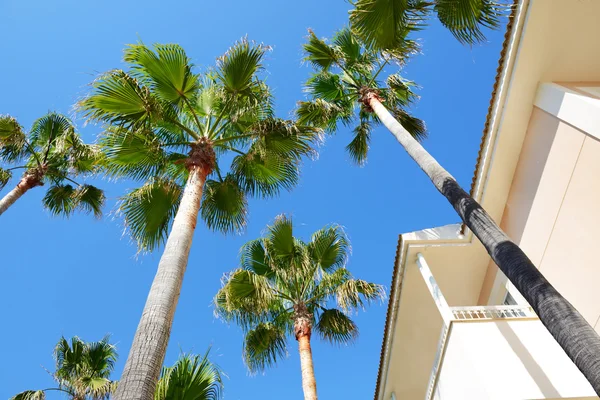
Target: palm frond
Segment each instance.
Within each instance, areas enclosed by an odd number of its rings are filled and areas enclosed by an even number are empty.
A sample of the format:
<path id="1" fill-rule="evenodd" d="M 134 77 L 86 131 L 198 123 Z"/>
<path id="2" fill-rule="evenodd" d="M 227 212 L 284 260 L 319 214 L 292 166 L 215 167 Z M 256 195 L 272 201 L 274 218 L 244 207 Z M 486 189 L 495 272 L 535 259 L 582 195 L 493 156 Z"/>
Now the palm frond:
<path id="1" fill-rule="evenodd" d="M 22 127 L 15 118 L 9 115 L 0 115 L 0 159 L 9 162 L 17 161 L 23 159 L 29 150 L 26 145 L 26 136 Z"/>
<path id="2" fill-rule="evenodd" d="M 398 74 L 390 74 L 386 80 L 387 85 L 389 89 L 387 92 L 390 95 L 386 97 L 386 102 L 389 104 L 398 105 L 403 107 L 407 106 L 419 98 L 414 92 L 412 88 L 416 86 L 414 82 L 406 80 Z"/>
<path id="3" fill-rule="evenodd" d="M 131 191 L 120 200 L 119 211 L 124 215 L 127 231 L 136 242 L 140 251 L 151 251 L 155 249 L 166 241 L 171 223 L 177 211 L 182 193 L 181 187 L 171 180 L 160 178 L 149 181 L 139 188 Z"/>
<path id="4" fill-rule="evenodd" d="M 220 369 L 208 359 L 208 352 L 203 356 L 183 354 L 172 367 L 164 367 L 157 385 L 154 397 L 154 400 L 217 400 L 221 398 L 223 385 Z"/>
<path id="5" fill-rule="evenodd" d="M 298 161 L 270 152 L 252 149 L 245 155 L 240 155 L 235 157 L 232 163 L 232 170 L 241 188 L 246 192 L 253 196 L 262 197 L 273 197 L 279 194 L 282 189 L 287 190 L 291 190 L 297 183 L 299 179 L 299 166 Z"/>
<path id="6" fill-rule="evenodd" d="M 267 253 L 262 239 L 257 239 L 248 242 L 241 247 L 240 254 L 241 254 L 240 261 L 240 265 L 245 269 L 250 270 L 259 275 L 266 276 L 270 278 L 275 274 L 269 263 Z"/>
<path id="7" fill-rule="evenodd" d="M 105 155 L 103 165 L 103 169 L 110 177 L 128 177 L 137 180 L 146 180 L 161 174 L 161 173 L 167 166 L 168 156 L 161 144 L 161 140 L 151 131 L 146 129 L 134 130 L 130 130 L 117 127 L 109 127 L 102 135 L 100 142 L 101 149 Z"/>
<path id="8" fill-rule="evenodd" d="M 54 215 L 61 215 L 67 217 L 71 216 L 75 211 L 79 210 L 89 214 L 93 213 L 95 217 L 100 218 L 102 215 L 102 209 L 105 199 L 104 192 L 100 189 L 94 186 L 85 184 L 77 187 L 76 188 L 69 184 L 57 184 L 50 187 L 46 193 L 42 201 L 45 208 L 49 210 Z"/>
<path id="9" fill-rule="evenodd" d="M 287 350 L 285 332 L 284 330 L 272 323 L 263 323 L 258 325 L 252 330 L 247 333 L 244 341 L 243 358 L 249 370 L 253 373 L 263 371 L 268 367 L 275 365 L 281 359 L 287 357 Z"/>
<path id="10" fill-rule="evenodd" d="M 35 121 L 30 131 L 31 145 L 41 147 L 43 152 L 48 151 L 48 148 L 52 146 L 53 142 L 62 137 L 71 135 L 74 131 L 74 126 L 70 119 L 61 114 L 52 112 L 43 116 Z"/>
<path id="11" fill-rule="evenodd" d="M 327 70 L 339 60 L 339 57 L 334 48 L 328 44 L 323 40 L 318 38 L 312 30 L 309 30 L 308 41 L 303 46 L 305 54 L 304 60 L 309 62 L 317 69 Z"/>
<path id="12" fill-rule="evenodd" d="M 252 96 L 252 88 L 256 83 L 256 73 L 262 69 L 262 60 L 266 52 L 269 48 L 265 46 L 253 43 L 244 38 L 232 46 L 217 62 L 217 75 L 225 90 L 234 94 L 243 94 L 247 96 Z"/>
<path id="13" fill-rule="evenodd" d="M 328 72 L 322 72 L 312 76 L 307 83 L 307 91 L 312 95 L 329 102 L 344 101 L 349 95 L 345 90 L 342 84 L 340 75 L 335 74 Z"/>
<path id="14" fill-rule="evenodd" d="M 100 76 L 92 85 L 92 94 L 78 103 L 80 109 L 87 118 L 93 121 L 98 121 L 119 126 L 136 127 L 145 125 L 151 118 L 159 115 L 163 112 L 161 103 L 152 95 L 148 88 L 141 86 L 135 78 L 122 70 L 112 70 Z"/>
<path id="15" fill-rule="evenodd" d="M 154 94 L 159 98 L 177 105 L 184 101 L 190 102 L 194 101 L 199 87 L 199 77 L 192 72 L 193 65 L 182 47 L 177 44 L 155 44 L 153 50 L 141 43 L 127 46 L 123 60 L 131 65 L 133 72 L 148 84 Z"/>
<path id="16" fill-rule="evenodd" d="M 344 267 L 349 257 L 350 251 L 350 245 L 345 233 L 341 227 L 336 225 L 317 230 L 311 237 L 311 241 L 308 244 L 308 249 L 312 262 L 320 267 L 323 271 L 327 271 Z"/>
<path id="17" fill-rule="evenodd" d="M 319 314 L 318 321 L 314 328 L 321 338 L 331 343 L 346 344 L 353 342 L 357 338 L 359 333 L 356 325 L 349 317 L 339 310 L 335 309 L 326 309 L 321 313 Z"/>
<path id="18" fill-rule="evenodd" d="M 2 190 L 10 180 L 12 177 L 12 171 L 0 167 L 0 190 Z"/>
<path id="19" fill-rule="evenodd" d="M 362 120 L 359 125 L 355 127 L 354 132 L 354 137 L 352 141 L 346 146 L 346 149 L 353 162 L 359 165 L 364 165 L 367 159 L 368 154 L 372 128 L 371 124 L 367 121 Z"/>
<path id="20" fill-rule="evenodd" d="M 423 25 L 424 21 L 430 10 L 431 3 L 424 0 L 356 0 L 355 9 L 351 11 L 350 16 L 351 27 L 354 33 L 370 48 L 376 50 L 391 50 L 405 46 L 406 37 L 409 32 L 420 29 Z"/>
<path id="21" fill-rule="evenodd" d="M 367 304 L 375 300 L 385 298 L 385 292 L 383 286 L 358 279 L 348 279 L 335 288 L 335 293 L 338 306 L 343 310 L 347 312 L 363 308 Z"/>
<path id="22" fill-rule="evenodd" d="M 475 44 L 485 41 L 485 36 L 481 28 L 497 29 L 500 25 L 500 19 L 506 12 L 508 7 L 492 0 L 436 0 L 434 10 L 437 14 L 439 20 L 454 36 L 457 40 L 463 44 Z"/>
<path id="23" fill-rule="evenodd" d="M 239 185 L 236 179 L 232 176 L 228 174 L 223 181 L 207 180 L 204 186 L 203 196 L 201 210 L 201 216 L 209 228 L 217 230 L 224 233 L 241 232 L 244 228 L 246 224 L 247 212 L 247 199 L 242 189 Z"/>
<path id="24" fill-rule="evenodd" d="M 45 400 L 46 398 L 45 392 L 43 390 L 39 390 L 35 391 L 28 390 L 20 393 L 10 398 L 10 400 Z"/>
<path id="25" fill-rule="evenodd" d="M 420 141 L 427 138 L 427 131 L 425 123 L 422 120 L 412 116 L 402 109 L 398 109 L 393 112 L 394 116 L 398 121 L 415 139 Z"/>
<path id="26" fill-rule="evenodd" d="M 278 215 L 272 225 L 268 227 L 268 231 L 267 238 L 272 257 L 286 259 L 291 258 L 295 252 L 295 240 L 293 236 L 293 224 L 292 220 L 284 215 Z"/>

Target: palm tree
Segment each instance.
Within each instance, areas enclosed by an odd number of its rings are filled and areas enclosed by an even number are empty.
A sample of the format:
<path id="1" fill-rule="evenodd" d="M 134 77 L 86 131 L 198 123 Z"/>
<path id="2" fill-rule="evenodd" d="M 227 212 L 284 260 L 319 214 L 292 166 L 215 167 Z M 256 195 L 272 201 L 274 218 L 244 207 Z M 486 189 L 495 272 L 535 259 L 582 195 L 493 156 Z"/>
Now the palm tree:
<path id="1" fill-rule="evenodd" d="M 195 355 L 182 355 L 172 367 L 163 367 L 162 373 L 157 385 L 154 400 L 217 400 L 222 398 L 221 393 L 223 385 L 222 383 L 221 372 L 217 366 L 209 361 L 208 352 L 202 357 Z"/>
<path id="2" fill-rule="evenodd" d="M 108 335 L 98 342 L 85 342 L 75 336 L 69 341 L 63 337 L 58 341 L 54 351 L 55 366 L 56 370 L 52 375 L 58 386 L 40 390 L 27 390 L 16 395 L 10 400 L 45 400 L 46 392 L 55 391 L 64 393 L 72 400 L 101 400 L 108 399 L 111 393 L 115 391 L 116 382 L 111 381 L 109 377 L 113 370 L 117 357 L 116 347 L 108 342 Z"/>
<path id="3" fill-rule="evenodd" d="M 223 285 L 215 297 L 216 313 L 228 321 L 236 321 L 245 331 L 243 356 L 248 369 L 254 373 L 273 365 L 287 354 L 286 338 L 292 334 L 298 342 L 301 365 L 302 383 L 305 399 L 316 400 L 317 395 L 310 341 L 314 330 L 322 339 L 333 343 L 350 343 L 358 336 L 358 327 L 348 316 L 351 311 L 364 307 L 368 303 L 385 295 L 382 286 L 353 278 L 349 271 L 345 268 L 350 250 L 350 245 L 342 229 L 336 225 L 326 227 L 314 233 L 307 243 L 293 236 L 292 221 L 284 216 L 279 216 L 263 238 L 251 241 L 242 247 L 240 266 L 224 278 Z"/>
<path id="4" fill-rule="evenodd" d="M 175 44 L 157 44 L 152 49 L 140 43 L 126 47 L 124 59 L 130 70 L 112 70 L 99 77 L 93 84 L 92 94 L 80 102 L 80 108 L 90 120 L 105 123 L 105 130 L 100 140 L 105 155 L 104 166 L 110 177 L 127 177 L 144 182 L 142 186 L 126 194 L 120 206 L 127 228 L 142 250 L 152 251 L 167 240 L 115 397 L 121 400 L 152 399 L 164 357 L 199 212 L 209 228 L 225 232 L 240 231 L 246 223 L 248 196 L 263 197 L 275 196 L 283 189 L 290 189 L 298 182 L 300 157 L 313 151 L 311 146 L 319 137 L 319 129 L 298 127 L 294 122 L 275 118 L 269 89 L 260 76 L 263 58 L 268 48 L 243 40 L 237 43 L 218 59 L 216 68 L 208 71 L 202 76 L 195 73 L 193 65 L 182 48 Z"/>
<path id="5" fill-rule="evenodd" d="M 404 40 L 408 32 L 421 29 L 425 24 L 427 20 L 434 12 L 443 26 L 447 28 L 460 43 L 467 44 L 473 44 L 483 42 L 485 38 L 482 28 L 496 29 L 500 26 L 502 18 L 510 7 L 503 3 L 491 0 L 357 0 L 353 3 L 356 8 L 349 13 L 352 29 L 366 45 L 372 48 L 382 50 L 395 50 Z"/>
<path id="6" fill-rule="evenodd" d="M 97 217 L 101 216 L 104 199 L 103 191 L 91 185 L 78 183 L 73 179 L 78 176 L 94 172 L 99 152 L 95 146 L 84 143 L 76 132 L 73 124 L 67 117 L 56 113 L 49 113 L 35 121 L 29 133 L 25 133 L 23 128 L 14 117 L 7 115 L 0 115 L 0 190 L 12 179 L 13 171 L 22 169 L 24 172 L 18 184 L 0 200 L 0 216 L 5 211 L 30 189 L 47 183 L 50 185 L 43 200 L 43 204 L 52 214 L 69 216 L 76 210 L 92 213 Z"/>
<path id="7" fill-rule="evenodd" d="M 350 124 L 358 113 L 358 121 L 353 141 L 347 146 L 351 156 L 359 162 L 366 159 L 372 123 L 382 123 L 393 134 L 410 156 L 426 174 L 438 190 L 450 203 L 466 225 L 482 243 L 494 261 L 534 309 L 541 321 L 593 386 L 596 392 L 600 395 L 600 337 L 574 307 L 552 286 L 520 248 L 506 235 L 489 215 L 421 145 L 417 140 L 424 135 L 423 125 L 412 117 L 408 117 L 402 107 L 410 103 L 415 97 L 411 90 L 412 83 L 402 79 L 398 74 L 389 75 L 383 88 L 377 81 L 377 77 L 389 62 L 406 53 L 412 46 L 410 42 L 404 43 L 403 50 L 396 53 L 386 53 L 385 58 L 375 51 L 363 49 L 357 39 L 347 29 L 340 32 L 330 44 L 311 33 L 308 42 L 304 47 L 307 59 L 319 70 L 308 82 L 309 101 L 301 102 L 297 111 L 300 122 L 335 130 L 338 120 Z"/>

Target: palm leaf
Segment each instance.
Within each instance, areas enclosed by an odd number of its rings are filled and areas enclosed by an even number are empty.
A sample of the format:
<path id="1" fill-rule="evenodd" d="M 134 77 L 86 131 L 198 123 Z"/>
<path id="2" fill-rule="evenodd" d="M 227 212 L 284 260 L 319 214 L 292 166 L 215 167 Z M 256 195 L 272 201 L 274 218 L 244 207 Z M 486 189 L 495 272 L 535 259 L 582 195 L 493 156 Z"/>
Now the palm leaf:
<path id="1" fill-rule="evenodd" d="M 71 136 L 74 131 L 74 126 L 70 119 L 63 115 L 56 113 L 48 113 L 34 122 L 30 132 L 31 144 L 46 149 L 50 146 L 59 138 L 65 136 Z"/>
<path id="2" fill-rule="evenodd" d="M 348 279 L 335 288 L 337 304 L 342 310 L 347 311 L 356 310 L 377 299 L 383 299 L 385 296 L 385 292 L 383 286 L 358 279 Z"/>
<path id="3" fill-rule="evenodd" d="M 4 160 L 10 162 L 21 160 L 27 153 L 29 149 L 26 146 L 26 137 L 22 127 L 15 118 L 9 115 L 0 115 L 0 160 Z"/>
<path id="4" fill-rule="evenodd" d="M 135 78 L 121 70 L 112 70 L 100 76 L 92 85 L 92 94 L 88 97 L 79 102 L 79 108 L 89 120 L 105 122 L 119 126 L 140 126 L 147 122 L 150 118 L 161 114 L 161 104 L 153 97 L 148 89 L 141 86 Z"/>
<path id="5" fill-rule="evenodd" d="M 124 60 L 133 66 L 133 71 L 144 80 L 147 80 L 152 92 L 162 99 L 171 103 L 178 104 L 183 101 L 193 101 L 197 93 L 199 86 L 198 76 L 192 73 L 193 65 L 182 47 L 176 44 L 156 44 L 153 51 L 141 43 L 128 46 L 125 51 Z"/>
<path id="6" fill-rule="evenodd" d="M 339 58 L 334 48 L 328 44 L 323 40 L 318 38 L 312 30 L 309 30 L 308 41 L 303 46 L 305 54 L 304 60 L 310 62 L 315 68 L 324 70 L 328 69 L 339 60 Z"/>
<path id="7" fill-rule="evenodd" d="M 245 269 L 250 270 L 259 275 L 270 277 L 274 276 L 274 272 L 269 263 L 267 253 L 263 245 L 263 239 L 258 239 L 245 243 L 240 252 L 241 254 L 240 265 Z"/>
<path id="8" fill-rule="evenodd" d="M 320 267 L 322 270 L 327 271 L 344 267 L 348 259 L 350 251 L 350 244 L 344 232 L 340 226 L 336 225 L 319 230 L 312 235 L 311 240 L 308 244 L 308 249 L 312 262 Z"/>
<path id="9" fill-rule="evenodd" d="M 506 11 L 507 7 L 502 5 L 495 1 L 491 0 L 436 0 L 434 10 L 437 14 L 439 20 L 455 37 L 460 42 L 464 44 L 473 44 L 485 41 L 485 36 L 481 27 L 493 29 L 500 27 L 500 18 Z"/>
<path id="10" fill-rule="evenodd" d="M 182 355 L 177 361 L 174 366 L 163 368 L 154 396 L 154 400 L 215 400 L 220 399 L 223 385 L 221 376 L 221 372 L 218 367 L 210 362 L 207 352 L 203 357 L 190 355 Z"/>
<path id="11" fill-rule="evenodd" d="M 12 177 L 12 171 L 0 167 L 0 190 L 2 190 L 10 180 Z"/>
<path id="12" fill-rule="evenodd" d="M 422 0 L 356 0 L 355 9 L 350 12 L 351 29 L 369 48 L 377 50 L 391 50 L 406 47 L 405 38 L 409 32 L 421 28 L 425 18 L 430 11 L 430 2 Z"/>
<path id="13" fill-rule="evenodd" d="M 370 143 L 371 135 L 372 128 L 370 123 L 366 121 L 362 121 L 354 130 L 354 137 L 352 141 L 345 147 L 353 162 L 359 165 L 363 165 L 366 161 Z"/>
<path id="14" fill-rule="evenodd" d="M 328 102 L 342 101 L 348 96 L 341 82 L 341 76 L 327 72 L 323 72 L 314 75 L 307 81 L 307 89 L 312 95 Z"/>
<path id="15" fill-rule="evenodd" d="M 219 59 L 217 65 L 217 75 L 225 90 L 234 94 L 244 94 L 248 96 L 252 95 L 252 88 L 255 84 L 255 75 L 262 67 L 262 60 L 268 48 L 264 46 L 255 44 L 250 42 L 246 39 L 242 39 L 229 49 L 226 54 Z"/>
<path id="16" fill-rule="evenodd" d="M 245 155 L 236 156 L 232 163 L 232 170 L 241 188 L 252 196 L 271 197 L 278 195 L 282 189 L 291 190 L 297 183 L 299 179 L 299 167 L 298 162 L 293 159 L 281 156 L 272 152 L 251 149 L 249 153 Z"/>
<path id="17" fill-rule="evenodd" d="M 46 396 L 44 391 L 42 390 L 32 391 L 28 390 L 20 393 L 10 398 L 10 400 L 45 400 Z"/>
<path id="18" fill-rule="evenodd" d="M 359 336 L 358 328 L 354 322 L 340 310 L 334 309 L 326 309 L 318 316 L 318 321 L 314 328 L 314 329 L 321 337 L 323 339 L 332 343 L 343 343 L 345 344 L 353 342 Z"/>
<path id="19" fill-rule="evenodd" d="M 246 225 L 247 209 L 247 200 L 243 191 L 235 178 L 229 174 L 223 181 L 207 180 L 204 186 L 201 213 L 202 218 L 210 229 L 218 230 L 225 233 L 236 232 L 241 232 Z"/>
<path id="20" fill-rule="evenodd" d="M 393 112 L 394 116 L 403 127 L 416 139 L 420 141 L 425 139 L 427 136 L 427 131 L 425 123 L 421 120 L 417 118 L 412 116 L 402 109 L 398 109 Z"/>
<path id="21" fill-rule="evenodd" d="M 279 360 L 287 356 L 287 351 L 285 334 L 285 330 L 271 323 L 263 323 L 258 325 L 252 330 L 247 333 L 244 341 L 243 358 L 251 373 L 254 373 L 265 370 L 267 367 L 275 365 Z"/>
<path id="22" fill-rule="evenodd" d="M 49 210 L 54 215 L 61 215 L 68 217 L 78 210 L 88 213 L 93 213 L 95 217 L 100 218 L 102 215 L 102 209 L 105 199 L 103 191 L 91 185 L 81 185 L 76 188 L 68 184 L 56 184 L 49 188 L 42 201 L 45 208 Z"/>
<path id="23" fill-rule="evenodd" d="M 166 241 L 171 223 L 178 209 L 182 191 L 181 187 L 171 180 L 157 178 L 148 182 L 141 187 L 130 192 L 120 200 L 119 211 L 125 216 L 125 224 L 130 235 L 136 242 L 141 251 L 152 251 Z"/>

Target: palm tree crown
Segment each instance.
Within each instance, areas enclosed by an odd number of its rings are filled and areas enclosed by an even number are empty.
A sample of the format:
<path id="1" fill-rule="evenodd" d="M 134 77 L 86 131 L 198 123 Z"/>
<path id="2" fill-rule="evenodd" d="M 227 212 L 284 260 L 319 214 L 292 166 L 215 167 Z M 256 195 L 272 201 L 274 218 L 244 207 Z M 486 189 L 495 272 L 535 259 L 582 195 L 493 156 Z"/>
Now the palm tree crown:
<path id="1" fill-rule="evenodd" d="M 418 48 L 412 41 L 405 41 L 402 48 L 385 56 L 365 48 L 352 33 L 348 27 L 336 33 L 331 43 L 319 38 L 311 31 L 304 47 L 306 55 L 305 60 L 312 64 L 317 72 L 307 81 L 306 90 L 309 96 L 309 100 L 298 102 L 297 116 L 300 123 L 323 128 L 331 132 L 336 131 L 339 121 L 348 126 L 353 126 L 354 138 L 346 148 L 353 161 L 362 165 L 366 160 L 373 127 L 381 122 L 371 110 L 367 100 L 368 96 L 375 95 L 386 103 L 387 107 L 415 138 L 420 139 L 426 137 L 426 130 L 423 122 L 409 114 L 406 109 L 417 97 L 413 91 L 414 83 L 404 79 L 397 73 L 388 75 L 384 83 L 379 80 L 380 73 L 391 63 L 402 64 L 408 56 Z"/>
<path id="2" fill-rule="evenodd" d="M 141 187 L 130 192 L 123 198 L 120 207 L 130 232 L 142 250 L 152 250 L 165 240 L 182 195 L 182 187 L 189 175 L 190 168 L 198 167 L 206 180 L 203 193 L 201 215 L 208 227 L 226 232 L 238 231 L 245 226 L 247 211 L 247 196 L 274 196 L 282 189 L 290 189 L 298 181 L 300 157 L 312 152 L 311 145 L 320 136 L 317 129 L 299 126 L 292 121 L 279 119 L 274 116 L 272 95 L 261 77 L 262 61 L 268 48 L 242 39 L 217 60 L 217 67 L 199 75 L 183 49 L 177 44 L 158 44 L 151 48 L 143 44 L 130 45 L 125 50 L 124 60 L 129 67 L 127 71 L 111 70 L 94 81 L 92 94 L 80 102 L 80 108 L 90 120 L 99 121 L 107 125 L 100 140 L 105 156 L 104 165 L 108 176 L 127 177 L 144 182 Z"/>
<path id="3" fill-rule="evenodd" d="M 181 356 L 172 367 L 163 367 L 154 396 L 154 400 L 217 400 L 222 398 L 222 391 L 223 385 L 220 369 L 208 359 L 208 352 L 203 356 L 186 354 Z"/>
<path id="4" fill-rule="evenodd" d="M 358 327 L 349 317 L 349 313 L 385 295 L 382 286 L 354 278 L 346 268 L 350 247 L 348 240 L 340 227 L 335 225 L 326 227 L 314 233 L 308 243 L 293 236 L 291 220 L 281 215 L 269 228 L 265 237 L 248 242 L 242 247 L 240 266 L 224 278 L 223 285 L 215 297 L 216 313 L 226 320 L 238 323 L 246 332 L 244 343 L 244 359 L 251 373 L 260 371 L 274 364 L 287 354 L 286 338 L 290 335 L 310 337 L 312 330 L 316 331 L 321 338 L 333 343 L 349 343 L 358 336 Z"/>
<path id="5" fill-rule="evenodd" d="M 23 392 L 14 396 L 11 400 L 44 400 L 47 391 L 59 391 L 67 394 L 71 400 L 99 400 L 108 399 L 110 395 L 116 389 L 116 383 L 109 379 L 117 359 L 116 347 L 108 342 L 108 336 L 97 342 L 85 342 L 75 336 L 69 341 L 63 337 L 59 341 L 55 347 L 54 353 L 55 365 L 56 370 L 52 375 L 58 386 L 54 388 Z"/>
<path id="6" fill-rule="evenodd" d="M 392 50 L 401 46 L 407 34 L 413 31 L 422 29 L 432 14 L 436 14 L 438 19 L 443 26 L 448 29 L 457 40 L 464 44 L 473 44 L 482 42 L 486 39 L 482 28 L 494 29 L 500 26 L 501 18 L 510 7 L 497 1 L 491 0 L 357 0 L 353 3 L 356 8 L 350 12 L 350 19 L 353 30 L 366 45 L 375 50 Z"/>
<path id="7" fill-rule="evenodd" d="M 76 210 L 92 213 L 97 217 L 101 216 L 104 199 L 103 191 L 91 185 L 76 183 L 75 178 L 88 175 L 96 171 L 99 152 L 95 145 L 85 144 L 77 133 L 73 124 L 66 116 L 56 113 L 49 113 L 35 121 L 31 129 L 27 133 L 14 117 L 7 115 L 0 116 L 0 190 L 7 184 L 16 170 L 24 170 L 20 184 L 24 191 L 34 187 L 49 184 L 42 204 L 53 214 L 71 215 Z"/>

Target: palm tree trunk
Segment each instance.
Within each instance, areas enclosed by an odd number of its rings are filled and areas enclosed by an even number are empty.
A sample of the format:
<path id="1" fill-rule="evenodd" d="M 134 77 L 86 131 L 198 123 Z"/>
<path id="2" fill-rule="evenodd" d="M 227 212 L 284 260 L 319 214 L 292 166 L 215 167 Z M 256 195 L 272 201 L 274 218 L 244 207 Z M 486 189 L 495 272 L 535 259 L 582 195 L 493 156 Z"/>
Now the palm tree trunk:
<path id="1" fill-rule="evenodd" d="M 15 187 L 0 200 L 0 216 L 12 205 L 26 192 L 33 187 L 38 185 L 25 175 Z"/>
<path id="2" fill-rule="evenodd" d="M 526 255 L 499 227 L 481 206 L 468 194 L 460 186 L 456 181 L 401 125 L 380 102 L 375 94 L 370 94 L 367 99 L 368 103 L 379 118 L 431 180 L 435 186 L 448 200 L 464 222 L 485 247 L 493 260 L 534 309 L 541 321 L 594 388 L 595 392 L 600 395 L 600 337 L 581 315 L 546 279 Z"/>
<path id="3" fill-rule="evenodd" d="M 300 359 L 301 364 L 302 382 L 303 391 L 305 400 L 317 400 L 316 379 L 315 381 L 314 371 L 310 341 L 310 335 L 301 335 L 298 339 Z"/>
<path id="4" fill-rule="evenodd" d="M 294 307 L 294 332 L 299 345 L 299 352 L 301 365 L 302 383 L 303 391 L 305 400 L 317 400 L 317 394 L 311 347 L 310 342 L 312 327 L 312 315 L 304 304 L 296 304 Z"/>
<path id="5" fill-rule="evenodd" d="M 152 400 L 165 355 L 175 311 L 179 296 L 188 259 L 201 202 L 202 192 L 207 173 L 199 166 L 190 167 L 190 172 L 178 210 L 145 305 L 123 373 L 114 397 L 117 400 Z"/>

